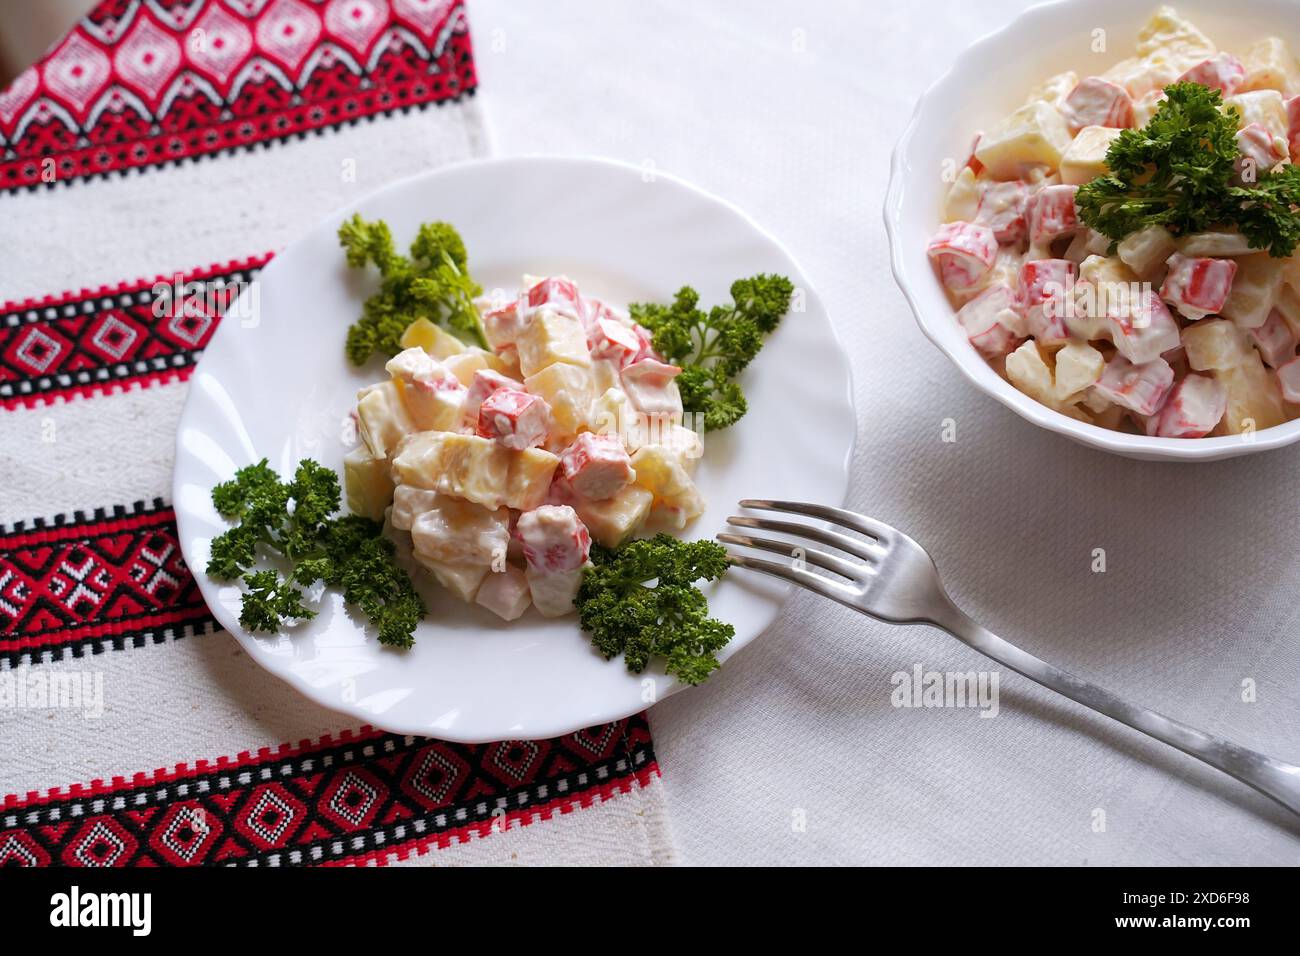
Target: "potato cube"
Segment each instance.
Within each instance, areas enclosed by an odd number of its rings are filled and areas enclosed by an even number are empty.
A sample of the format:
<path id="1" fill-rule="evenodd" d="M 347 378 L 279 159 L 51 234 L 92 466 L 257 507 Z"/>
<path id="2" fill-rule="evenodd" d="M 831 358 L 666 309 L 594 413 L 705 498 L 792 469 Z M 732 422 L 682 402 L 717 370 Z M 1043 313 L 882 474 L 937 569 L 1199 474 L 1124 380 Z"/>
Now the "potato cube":
<path id="1" fill-rule="evenodd" d="M 513 348 L 519 333 L 522 329 L 524 324 L 517 302 L 511 302 L 501 307 L 491 310 L 483 314 L 482 321 L 485 336 L 489 344 L 494 351 Z"/>
<path id="2" fill-rule="evenodd" d="M 1100 378 L 1105 366 L 1105 361 L 1100 351 L 1083 342 L 1069 342 L 1055 355 L 1054 388 L 1057 399 L 1062 402 L 1081 399 L 1083 392 L 1091 386 Z"/>
<path id="3" fill-rule="evenodd" d="M 587 426 L 595 396 L 591 368 L 565 362 L 556 362 L 526 378 L 525 383 L 527 390 L 544 398 L 550 406 L 554 423 L 551 437 L 559 441 L 567 441 Z"/>
<path id="4" fill-rule="evenodd" d="M 601 394 L 592 404 L 589 423 L 592 431 L 599 435 L 614 435 L 619 437 L 630 450 L 634 450 L 637 446 L 632 436 L 635 412 L 622 388 L 612 387 Z"/>
<path id="5" fill-rule="evenodd" d="M 1264 365 L 1259 356 L 1252 351 L 1246 361 L 1234 367 L 1215 370 L 1213 374 L 1216 380 L 1222 383 L 1227 393 L 1226 410 L 1218 429 L 1224 434 L 1239 434 L 1256 431 L 1284 423 L 1287 419 L 1277 378 Z"/>
<path id="6" fill-rule="evenodd" d="M 439 495 L 433 501 L 433 506 L 416 517 L 411 527 L 413 547 L 417 555 L 442 563 L 464 565 L 502 566 L 505 562 L 510 536 L 509 527 L 510 517 L 508 508 L 502 507 L 492 510 L 462 499 Z"/>
<path id="7" fill-rule="evenodd" d="M 1250 346 L 1243 331 L 1227 319 L 1201 320 L 1182 330 L 1181 337 L 1190 367 L 1198 371 L 1214 371 L 1233 368 L 1242 364 L 1250 358 Z"/>
<path id="8" fill-rule="evenodd" d="M 1073 71 L 1067 71 L 1052 76 L 1032 89 L 1025 101 L 1026 105 L 1041 101 L 1045 102 L 1059 110 L 1068 95 L 1079 83 L 1078 75 Z"/>
<path id="9" fill-rule="evenodd" d="M 637 470 L 637 484 L 654 494 L 649 520 L 658 526 L 680 529 L 704 511 L 704 501 L 682 463 L 680 453 L 664 445 L 647 445 L 639 449 L 633 457 L 633 465 Z"/>
<path id="10" fill-rule="evenodd" d="M 701 433 L 692 428 L 676 424 L 669 424 L 655 432 L 655 443 L 666 447 L 678 455 L 682 465 L 688 474 L 693 474 L 703 453 L 703 439 Z"/>
<path id="11" fill-rule="evenodd" d="M 1281 291 L 1284 275 L 1280 262 L 1264 252 L 1236 259 L 1237 271 L 1232 281 L 1230 293 L 1219 312 L 1242 328 L 1251 329 L 1263 325 L 1276 304 Z"/>
<path id="12" fill-rule="evenodd" d="M 398 387 L 399 395 L 417 431 L 454 429 L 460 422 L 467 391 L 456 377 L 443 365 L 419 347 L 410 347 L 393 357 L 385 367 Z"/>
<path id="13" fill-rule="evenodd" d="M 1236 106 L 1240 114 L 1239 128 L 1244 128 L 1254 123 L 1259 123 L 1272 135 L 1288 139 L 1289 117 L 1283 96 L 1279 91 L 1268 89 L 1262 89 L 1237 94 L 1226 99 L 1225 104 L 1229 106 Z"/>
<path id="14" fill-rule="evenodd" d="M 533 604 L 544 617 L 559 617 L 575 612 L 574 602 L 587 566 L 583 566 L 572 570 L 552 573 L 541 573 L 530 567 L 525 572 L 525 577 L 528 583 Z"/>
<path id="15" fill-rule="evenodd" d="M 1100 126 L 1085 126 L 1078 133 L 1063 154 L 1060 165 L 1060 173 L 1063 184 L 1083 185 L 1098 177 L 1106 175 L 1108 171 L 1105 162 L 1106 154 L 1111 144 L 1120 133 L 1122 129 Z"/>
<path id="16" fill-rule="evenodd" d="M 520 370 L 525 377 L 531 376 L 559 361 L 589 368 L 591 363 L 586 334 L 580 319 L 544 306 L 537 311 L 520 333 L 515 343 L 519 358 Z"/>
<path id="17" fill-rule="evenodd" d="M 491 368 L 488 358 L 489 353 L 479 349 L 467 349 L 463 352 L 453 355 L 444 360 L 444 365 L 456 378 L 463 385 L 468 388 L 472 384 L 475 374 L 480 371 Z"/>
<path id="18" fill-rule="evenodd" d="M 1162 5 L 1148 20 L 1138 33 L 1136 49 L 1140 55 L 1147 55 L 1162 49 L 1169 49 L 1181 51 L 1196 51 L 1208 57 L 1216 52 L 1214 44 L 1190 21 L 1180 16 L 1172 6 Z"/>
<path id="19" fill-rule="evenodd" d="M 1141 279 L 1152 281 L 1159 275 L 1168 259 L 1176 250 L 1175 240 L 1168 230 L 1161 226 L 1153 225 L 1133 233 L 1123 239 L 1117 246 L 1117 255 Z"/>
<path id="20" fill-rule="evenodd" d="M 413 557 L 423 566 L 430 570 L 441 585 L 461 600 L 467 603 L 473 602 L 477 591 L 491 569 L 486 565 L 451 564 L 426 557 L 416 552 Z"/>
<path id="21" fill-rule="evenodd" d="M 402 401 L 397 383 L 390 381 L 368 386 L 359 391 L 356 413 L 359 434 L 373 458 L 387 459 L 401 440 L 416 429 Z"/>
<path id="22" fill-rule="evenodd" d="M 603 393 L 610 388 L 621 387 L 620 367 L 616 362 L 606 359 L 592 359 L 592 385 L 594 393 L 598 395 Z"/>
<path id="23" fill-rule="evenodd" d="M 516 359 L 511 350 L 506 350 L 501 354 L 475 347 L 467 347 L 464 352 L 449 357 L 443 360 L 443 364 L 452 372 L 461 383 L 467 387 L 472 383 L 475 374 L 480 370 L 487 369 L 517 380 L 519 377 Z"/>
<path id="24" fill-rule="evenodd" d="M 1126 58 L 1104 72 L 1101 77 L 1124 88 L 1135 102 L 1135 118 L 1137 113 L 1136 104 L 1155 92 L 1160 91 L 1184 69 L 1192 64 L 1175 65 L 1175 60 L 1167 51 L 1159 50 L 1150 55 Z"/>
<path id="25" fill-rule="evenodd" d="M 632 463 L 636 471 L 636 484 L 647 489 L 660 498 L 671 498 L 690 491 L 694 486 L 684 466 L 682 452 L 665 445 L 653 444 L 640 447 L 632 458 Z"/>
<path id="26" fill-rule="evenodd" d="M 411 385 L 401 384 L 402 397 L 418 430 L 425 431 L 431 430 L 435 431 L 450 430 L 458 427 L 464 415 L 464 401 L 468 391 L 454 379 L 451 388 L 430 387 L 428 383 L 418 382 Z"/>
<path id="27" fill-rule="evenodd" d="M 1246 91 L 1271 89 L 1285 92 L 1289 90 L 1296 66 L 1294 58 L 1283 40 L 1275 36 L 1262 39 L 1249 48 L 1243 62 L 1245 76 L 1240 89 Z"/>
<path id="28" fill-rule="evenodd" d="M 688 470 L 692 470 L 702 453 L 702 439 L 697 431 L 680 423 L 673 415 L 646 415 L 633 407 L 622 389 L 610 388 L 593 403 L 591 417 L 591 430 L 598 435 L 617 435 L 630 453 L 645 444 L 665 444 L 681 450 L 687 458 Z M 1023 324 L 1015 314 L 1008 319 L 1023 330 Z M 1009 295 L 1003 285 L 1003 294 Z"/>
<path id="29" fill-rule="evenodd" d="M 421 317 L 413 321 L 403 333 L 400 343 L 403 348 L 419 347 L 435 358 L 443 359 L 465 351 L 466 347 L 462 341 L 426 318 Z"/>
<path id="30" fill-rule="evenodd" d="M 436 491 L 442 494 L 466 499 L 494 510 L 503 504 L 509 469 L 510 451 L 496 442 L 478 436 L 447 432 L 424 432 L 411 435 L 398 450 L 393 462 L 394 475 L 401 483 Z"/>
<path id="31" fill-rule="evenodd" d="M 653 500 L 653 493 L 635 484 L 627 486 L 612 498 L 600 501 L 580 499 L 574 502 L 575 509 L 590 533 L 593 540 L 606 547 L 616 547 L 628 538 L 646 522 Z"/>
<path id="32" fill-rule="evenodd" d="M 506 621 L 516 620 L 523 614 L 531 603 L 531 595 L 528 582 L 523 570 L 507 563 L 500 571 L 495 571 L 486 575 L 476 593 L 475 602 L 491 611 Z"/>
<path id="33" fill-rule="evenodd" d="M 1253 250 L 1245 236 L 1235 229 L 1228 229 L 1191 233 L 1176 240 L 1178 251 L 1185 256 L 1192 258 L 1231 258 L 1254 254 Z"/>
<path id="34" fill-rule="evenodd" d="M 511 508 L 526 511 L 539 507 L 545 502 L 554 473 L 560 461 L 557 456 L 540 448 L 528 448 L 510 454 L 504 502 Z"/>
<path id="35" fill-rule="evenodd" d="M 393 497 L 394 486 L 390 476 L 388 462 L 384 459 L 373 457 L 364 446 L 352 450 L 344 458 L 344 482 L 347 506 L 351 512 L 381 522 L 385 511 Z"/>
<path id="36" fill-rule="evenodd" d="M 704 500 L 696 491 L 691 494 L 677 499 L 656 499 L 652 504 L 646 520 L 646 527 L 658 530 L 679 531 L 684 529 L 704 511 Z"/>
<path id="37" fill-rule="evenodd" d="M 993 179 L 1020 179 L 1028 169 L 1039 165 L 1054 171 L 1059 165 L 1062 155 L 1070 144 L 1070 132 L 1059 110 L 1045 102 L 1037 101 L 1020 108 L 983 136 L 974 155 Z"/>
<path id="38" fill-rule="evenodd" d="M 427 489 L 416 488 L 410 485 L 400 484 L 395 487 L 392 499 L 392 509 L 389 514 L 389 522 L 393 529 L 410 532 L 416 518 L 421 514 L 432 509 L 439 496 L 437 492 Z"/>
<path id="39" fill-rule="evenodd" d="M 1027 341 L 1006 357 L 1005 368 L 1008 379 L 1018 389 L 1041 403 L 1054 407 L 1056 403 L 1052 371 L 1043 358 L 1036 343 L 1032 339 Z"/>

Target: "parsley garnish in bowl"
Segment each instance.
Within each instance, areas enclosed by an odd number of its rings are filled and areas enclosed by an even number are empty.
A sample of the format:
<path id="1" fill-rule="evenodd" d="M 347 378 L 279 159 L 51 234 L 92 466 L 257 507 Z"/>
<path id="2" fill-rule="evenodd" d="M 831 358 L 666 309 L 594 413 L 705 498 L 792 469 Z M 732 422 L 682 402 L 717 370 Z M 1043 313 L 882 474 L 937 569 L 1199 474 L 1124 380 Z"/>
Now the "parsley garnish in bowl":
<path id="1" fill-rule="evenodd" d="M 1145 127 L 1121 131 L 1105 156 L 1109 173 L 1080 187 L 1075 198 L 1082 222 L 1116 242 L 1146 227 L 1162 226 L 1175 236 L 1221 227 L 1236 227 L 1252 246 L 1280 259 L 1291 256 L 1300 240 L 1300 167 L 1288 164 L 1273 171 L 1257 170 L 1253 182 L 1237 182 L 1239 152 L 1236 137 L 1240 117 L 1236 106 L 1224 106 L 1219 90 L 1184 81 L 1166 87 L 1166 97 Z"/>

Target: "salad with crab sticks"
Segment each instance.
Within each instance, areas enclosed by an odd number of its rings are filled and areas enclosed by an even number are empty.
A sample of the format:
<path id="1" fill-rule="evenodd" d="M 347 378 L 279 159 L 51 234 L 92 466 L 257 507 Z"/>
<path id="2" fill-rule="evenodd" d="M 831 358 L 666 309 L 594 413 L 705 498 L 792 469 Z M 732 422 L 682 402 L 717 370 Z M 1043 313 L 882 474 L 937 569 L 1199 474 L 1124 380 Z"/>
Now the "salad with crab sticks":
<path id="1" fill-rule="evenodd" d="M 1222 50 L 1172 8 L 1160 7 L 1138 34 L 1135 53 L 1099 75 L 1057 74 L 1037 86 L 1011 115 L 976 137 L 969 156 L 952 179 L 939 227 L 926 249 L 971 344 L 1011 385 L 1057 412 L 1094 425 L 1169 439 L 1250 433 L 1300 417 L 1300 256 L 1300 166 L 1300 69 L 1283 40 L 1266 36 L 1238 55 Z"/>
<path id="2" fill-rule="evenodd" d="M 385 377 L 359 390 L 351 416 L 358 444 L 344 457 L 342 486 L 333 471 L 307 459 L 286 482 L 263 461 L 242 470 L 212 493 L 219 514 L 238 525 L 214 539 L 209 574 L 243 583 L 241 625 L 269 633 L 315 615 L 308 592 L 322 582 L 364 612 L 384 645 L 410 647 L 417 624 L 430 612 L 416 584 L 427 577 L 448 594 L 508 623 L 532 612 L 551 619 L 572 614 L 605 659 L 622 655 L 629 670 L 639 673 L 655 658 L 684 683 L 700 683 L 719 665 L 715 654 L 733 638 L 733 627 L 711 617 L 701 584 L 721 577 L 729 567 L 724 549 L 714 541 L 681 539 L 706 506 L 694 479 L 707 432 L 730 427 L 748 410 L 740 378 L 791 305 L 794 289 L 787 278 L 759 273 L 731 284 L 732 303 L 701 309 L 696 291 L 684 285 L 669 303 L 637 303 L 625 309 L 580 291 L 567 276 L 525 276 L 514 299 L 483 297 L 457 230 L 443 221 L 423 224 L 405 256 L 397 251 L 386 223 L 351 217 L 338 232 L 349 267 L 376 269 L 380 282 L 346 335 L 345 352 L 355 366 L 383 357 Z"/>
<path id="3" fill-rule="evenodd" d="M 390 378 L 360 391 L 355 414 L 362 444 L 344 460 L 349 509 L 387 523 L 390 531 L 409 535 L 413 556 L 450 592 L 512 621 L 533 605 L 544 617 L 572 613 L 592 542 L 615 549 L 644 528 L 681 531 L 703 512 L 704 502 L 691 476 L 702 451 L 701 435 L 683 424 L 685 414 L 676 378 L 682 371 L 653 350 L 651 332 L 614 307 L 581 294 L 569 278 L 525 276 L 518 298 L 498 307 L 484 301 L 481 321 L 487 348 L 467 346 L 424 318 L 413 322 L 400 341 L 404 348 L 385 365 Z"/>

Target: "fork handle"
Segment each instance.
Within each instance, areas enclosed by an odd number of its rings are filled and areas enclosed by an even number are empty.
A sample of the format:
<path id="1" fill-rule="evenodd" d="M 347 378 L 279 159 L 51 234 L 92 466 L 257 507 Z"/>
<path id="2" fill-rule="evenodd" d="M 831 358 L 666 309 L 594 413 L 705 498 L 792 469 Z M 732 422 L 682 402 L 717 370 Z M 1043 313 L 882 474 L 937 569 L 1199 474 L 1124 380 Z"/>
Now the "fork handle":
<path id="1" fill-rule="evenodd" d="M 930 621 L 980 653 L 1058 693 L 1200 760 L 1265 794 L 1296 814 L 1300 816 L 1300 768 L 1211 735 L 1157 712 L 1131 704 L 1105 689 L 1054 666 L 1018 648 L 980 625 L 949 600 L 945 619 Z"/>

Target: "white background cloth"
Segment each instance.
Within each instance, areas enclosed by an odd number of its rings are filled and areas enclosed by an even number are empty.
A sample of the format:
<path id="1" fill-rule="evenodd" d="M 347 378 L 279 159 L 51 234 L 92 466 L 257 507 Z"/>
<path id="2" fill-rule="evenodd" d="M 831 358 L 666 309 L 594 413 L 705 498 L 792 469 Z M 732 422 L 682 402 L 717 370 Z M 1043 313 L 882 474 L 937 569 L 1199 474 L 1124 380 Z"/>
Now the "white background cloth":
<path id="1" fill-rule="evenodd" d="M 1032 652 L 1201 728 L 1300 764 L 1300 570 L 1295 496 L 1300 448 L 1204 465 L 1149 464 L 1109 457 L 1039 430 L 975 391 L 921 335 L 890 275 L 881 212 L 890 152 L 919 94 L 971 40 L 1017 15 L 1022 0 L 891 3 L 521 3 L 475 0 L 469 5 L 483 100 L 498 153 L 602 154 L 678 174 L 734 202 L 785 243 L 818 288 L 854 364 L 859 433 L 848 504 L 909 531 L 932 551 L 957 601 L 986 625 Z M 1179 754 L 1004 672 L 998 717 L 981 720 L 976 710 L 893 708 L 890 674 L 909 670 L 978 671 L 993 665 L 936 630 L 880 625 L 810 595 L 798 594 L 772 628 L 703 687 L 662 702 L 650 714 L 682 858 L 693 863 L 1089 864 L 1293 864 L 1300 861 L 1300 827 L 1263 797 Z M 1106 572 L 1091 571 L 1095 548 L 1105 548 Z M 942 442 L 943 420 L 956 421 L 956 442 Z M 1243 701 L 1242 681 L 1254 681 L 1257 700 Z"/>

